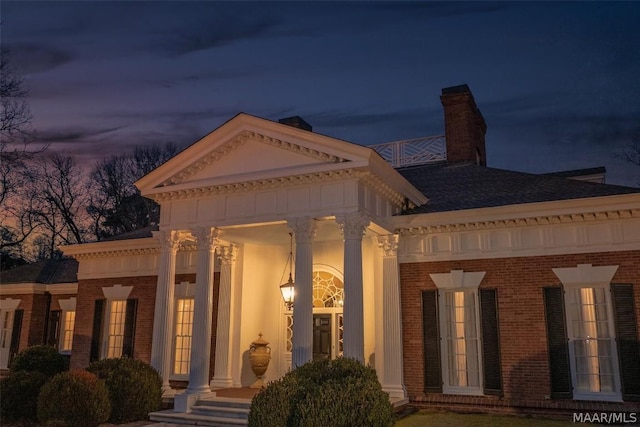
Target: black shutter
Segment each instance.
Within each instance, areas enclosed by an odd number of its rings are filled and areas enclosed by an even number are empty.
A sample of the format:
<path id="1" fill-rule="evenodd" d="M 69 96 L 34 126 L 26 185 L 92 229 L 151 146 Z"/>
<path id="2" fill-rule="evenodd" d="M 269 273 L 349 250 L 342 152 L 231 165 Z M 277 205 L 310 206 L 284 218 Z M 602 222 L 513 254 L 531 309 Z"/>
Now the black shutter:
<path id="1" fill-rule="evenodd" d="M 13 358 L 19 351 L 20 339 L 24 310 L 20 309 L 21 310 L 15 310 L 14 315 L 11 338 L 8 363 L 10 364 Z"/>
<path id="2" fill-rule="evenodd" d="M 46 345 L 51 346 L 58 349 L 59 339 L 60 326 L 61 310 L 54 310 L 49 312 L 49 318 L 47 334 L 46 339 Z"/>
<path id="3" fill-rule="evenodd" d="M 563 295 L 563 287 L 543 287 L 544 297 L 547 334 L 549 357 L 551 384 L 551 392 L 550 394 L 552 398 L 572 398 L 572 387 L 570 373 L 569 353 Z"/>
<path id="4" fill-rule="evenodd" d="M 497 294 L 495 289 L 479 289 L 482 338 L 483 370 L 484 372 L 484 394 L 493 395 L 502 395 L 502 384 L 499 329 L 498 318 Z"/>
<path id="5" fill-rule="evenodd" d="M 425 392 L 442 392 L 442 379 L 438 312 L 438 296 L 437 291 L 422 291 L 423 320 L 424 374 Z"/>
<path id="6" fill-rule="evenodd" d="M 91 343 L 90 360 L 91 362 L 96 361 L 100 359 L 100 346 L 102 338 L 102 328 L 104 312 L 105 301 L 104 299 L 100 299 L 95 301 L 93 324 Z"/>
<path id="7" fill-rule="evenodd" d="M 622 386 L 622 394 L 623 400 L 634 401 L 640 401 L 640 345 L 638 338 L 637 322 L 634 304 L 633 287 L 631 284 L 612 284 L 611 289 L 615 321 L 618 353 Z"/>
<path id="8" fill-rule="evenodd" d="M 135 325 L 137 306 L 137 299 L 128 299 L 126 305 L 125 325 L 124 332 L 122 354 L 123 357 L 128 357 L 133 358 L 134 343 L 135 329 Z"/>

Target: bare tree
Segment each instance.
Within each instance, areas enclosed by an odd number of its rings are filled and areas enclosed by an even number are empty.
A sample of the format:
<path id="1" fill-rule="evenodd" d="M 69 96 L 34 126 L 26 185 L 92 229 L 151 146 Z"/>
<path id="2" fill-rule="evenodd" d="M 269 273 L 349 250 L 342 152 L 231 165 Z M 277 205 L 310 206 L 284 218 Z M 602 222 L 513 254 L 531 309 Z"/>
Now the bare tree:
<path id="1" fill-rule="evenodd" d="M 134 183 L 137 179 L 150 172 L 175 155 L 178 151 L 177 147 L 171 143 L 165 145 L 137 146 L 130 155 L 114 155 L 97 163 L 93 169 L 90 176 L 91 200 L 88 210 L 93 220 L 92 230 L 98 240 L 99 239 L 136 230 L 157 223 L 159 219 L 159 206 L 154 202 L 141 196 Z"/>
<path id="2" fill-rule="evenodd" d="M 640 134 L 636 139 L 632 141 L 629 145 L 625 147 L 620 156 L 626 161 L 640 167 Z M 640 178 L 638 181 L 638 185 L 640 185 Z M 640 170 L 639 173 L 640 176 Z"/>
<path id="3" fill-rule="evenodd" d="M 70 156 L 60 153 L 56 153 L 42 157 L 33 163 L 33 169 L 38 178 L 32 181 L 31 190 L 35 196 L 32 208 L 32 216 L 37 220 L 40 227 L 39 234 L 39 247 L 43 246 L 42 242 L 46 240 L 46 246 L 49 257 L 54 256 L 60 244 L 71 244 L 82 243 L 86 241 L 89 218 L 86 212 L 88 196 L 81 169 Z"/>
<path id="4" fill-rule="evenodd" d="M 22 78 L 9 63 L 9 53 L 4 49 L 0 53 L 0 252 L 6 257 L 15 257 L 20 255 L 24 243 L 31 235 L 38 226 L 31 213 L 32 194 L 25 191 L 33 177 L 26 164 L 32 158 L 43 151 L 44 147 L 35 148 L 29 145 L 34 132 L 31 127 L 32 116 L 26 99 L 28 94 Z"/>

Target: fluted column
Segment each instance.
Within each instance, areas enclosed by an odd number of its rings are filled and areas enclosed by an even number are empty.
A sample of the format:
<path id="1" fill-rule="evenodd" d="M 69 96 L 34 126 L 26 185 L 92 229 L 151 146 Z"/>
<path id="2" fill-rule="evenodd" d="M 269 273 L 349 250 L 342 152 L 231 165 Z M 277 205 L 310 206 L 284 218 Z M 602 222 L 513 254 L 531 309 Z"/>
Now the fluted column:
<path id="1" fill-rule="evenodd" d="M 154 235 L 160 242 L 160 253 L 156 294 L 152 343 L 151 365 L 159 372 L 162 378 L 162 386 L 163 392 L 170 390 L 169 378 L 171 373 L 171 360 L 174 305 L 175 277 L 175 260 L 181 237 L 177 231 L 159 231 Z"/>
<path id="2" fill-rule="evenodd" d="M 210 391 L 209 382 L 210 348 L 212 326 L 213 292 L 215 250 L 221 231 L 211 227 L 201 227 L 191 232 L 197 239 L 198 252 L 194 307 L 194 311 L 189 378 L 187 393 L 205 393 Z"/>
<path id="3" fill-rule="evenodd" d="M 292 363 L 293 368 L 300 366 L 312 360 L 313 344 L 313 254 L 312 243 L 316 233 L 315 219 L 308 217 L 292 219 L 288 223 L 293 232 L 296 244 L 295 261 L 295 282 L 294 289 L 295 295 L 293 312 Z"/>
<path id="4" fill-rule="evenodd" d="M 402 399 L 406 398 L 406 390 L 403 383 L 403 366 L 402 337 L 399 272 L 397 255 L 398 243 L 398 235 L 378 236 L 378 244 L 383 253 L 383 322 L 384 326 L 383 351 L 384 365 L 382 383 L 383 390 L 389 394 L 390 398 L 397 398 Z"/>
<path id="5" fill-rule="evenodd" d="M 344 338 L 343 352 L 344 356 L 357 359 L 364 362 L 364 318 L 363 295 L 362 248 L 362 239 L 365 231 L 370 222 L 368 218 L 360 212 L 338 215 L 336 220 L 343 234 L 344 240 L 344 306 L 343 311 L 344 325 L 343 340 Z"/>
<path id="6" fill-rule="evenodd" d="M 233 275 L 237 250 L 237 246 L 231 245 L 230 246 L 218 247 L 217 251 L 220 262 L 220 277 L 216 339 L 215 362 L 215 368 L 214 377 L 211 383 L 211 387 L 219 387 L 223 388 L 232 386 L 232 379 L 230 359 L 232 352 L 232 348 L 230 340 L 231 320 L 231 288 L 233 281 Z"/>

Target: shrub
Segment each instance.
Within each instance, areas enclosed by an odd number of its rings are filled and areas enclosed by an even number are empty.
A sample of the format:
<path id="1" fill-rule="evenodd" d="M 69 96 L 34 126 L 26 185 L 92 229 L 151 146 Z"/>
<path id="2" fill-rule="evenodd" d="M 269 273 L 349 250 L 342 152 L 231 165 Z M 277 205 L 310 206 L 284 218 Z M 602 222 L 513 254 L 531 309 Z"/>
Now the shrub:
<path id="1" fill-rule="evenodd" d="M 43 386 L 38 397 L 37 410 L 37 416 L 41 423 L 48 426 L 93 427 L 108 420 L 111 408 L 107 389 L 103 381 L 98 379 L 96 375 L 82 370 L 59 373 Z"/>
<path id="2" fill-rule="evenodd" d="M 249 416 L 249 425 L 257 427 L 268 426 L 306 427 L 337 426 L 389 426 L 394 424 L 393 409 L 387 394 L 382 391 L 374 369 L 365 366 L 357 360 L 345 358 L 308 363 L 288 373 L 279 380 L 271 383 L 254 398 Z"/>
<path id="3" fill-rule="evenodd" d="M 91 363 L 87 370 L 97 375 L 100 379 L 104 380 L 108 391 L 111 404 L 110 422 L 117 423 L 132 421 L 146 420 L 148 413 L 160 409 L 162 398 L 162 380 L 158 372 L 148 364 L 139 360 L 127 358 L 119 358 L 117 359 L 105 359 Z"/>
<path id="4" fill-rule="evenodd" d="M 43 373 L 37 372 L 18 371 L 12 372 L 6 377 L 0 380 L 0 394 L 1 398 L 0 413 L 0 420 L 4 423 L 27 423 L 37 421 L 37 400 L 41 387 L 45 384 L 48 379 Z"/>
<path id="5" fill-rule="evenodd" d="M 50 346 L 40 345 L 29 347 L 17 354 L 11 363 L 10 370 L 13 372 L 20 371 L 39 372 L 50 378 L 57 374 L 67 370 L 67 362 L 64 356 L 58 353 L 56 349 Z"/>

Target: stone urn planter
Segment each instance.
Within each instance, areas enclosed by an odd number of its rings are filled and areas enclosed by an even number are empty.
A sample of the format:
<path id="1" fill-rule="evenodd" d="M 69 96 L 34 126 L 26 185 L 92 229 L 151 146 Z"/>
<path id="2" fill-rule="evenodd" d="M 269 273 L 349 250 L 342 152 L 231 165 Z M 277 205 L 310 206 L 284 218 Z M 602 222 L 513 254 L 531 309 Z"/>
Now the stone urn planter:
<path id="1" fill-rule="evenodd" d="M 265 386 L 262 378 L 268 367 L 271 357 L 270 353 L 271 351 L 267 341 L 262 338 L 262 333 L 259 333 L 259 337 L 257 340 L 253 341 L 250 347 L 250 353 L 249 357 L 253 373 L 256 375 L 257 379 L 249 388 L 261 388 Z"/>

